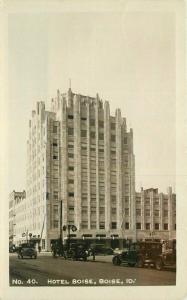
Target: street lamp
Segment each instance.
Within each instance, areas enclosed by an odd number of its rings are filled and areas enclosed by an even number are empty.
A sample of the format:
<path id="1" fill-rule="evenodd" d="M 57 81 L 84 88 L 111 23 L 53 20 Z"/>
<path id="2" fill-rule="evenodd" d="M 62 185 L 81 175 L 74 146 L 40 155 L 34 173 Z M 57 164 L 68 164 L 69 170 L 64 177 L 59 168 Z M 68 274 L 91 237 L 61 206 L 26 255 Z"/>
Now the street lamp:
<path id="1" fill-rule="evenodd" d="M 74 231 L 73 232 L 77 231 L 77 227 L 74 225 L 73 225 L 67 224 L 69 225 L 65 225 L 62 227 L 63 231 L 64 231 L 68 230 L 68 234 L 67 245 L 68 250 L 69 250 L 70 240 L 70 230 Z"/>

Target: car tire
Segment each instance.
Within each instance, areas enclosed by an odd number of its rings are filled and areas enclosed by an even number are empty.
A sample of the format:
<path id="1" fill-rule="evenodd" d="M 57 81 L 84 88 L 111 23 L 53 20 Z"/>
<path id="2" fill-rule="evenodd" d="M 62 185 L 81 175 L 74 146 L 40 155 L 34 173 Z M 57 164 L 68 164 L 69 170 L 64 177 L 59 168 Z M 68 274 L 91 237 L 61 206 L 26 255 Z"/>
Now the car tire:
<path id="1" fill-rule="evenodd" d="M 158 269 L 160 272 L 163 268 L 163 264 L 161 258 L 158 258 L 155 263 L 155 267 L 157 271 Z"/>
<path id="2" fill-rule="evenodd" d="M 112 261 L 114 265 L 119 266 L 121 264 L 121 260 L 116 256 L 115 256 Z"/>
<path id="3" fill-rule="evenodd" d="M 135 266 L 135 263 L 128 263 L 128 266 L 133 267 Z"/>
<path id="4" fill-rule="evenodd" d="M 143 268 L 144 264 L 143 259 L 141 258 L 139 258 L 137 262 L 137 267 L 139 268 Z"/>

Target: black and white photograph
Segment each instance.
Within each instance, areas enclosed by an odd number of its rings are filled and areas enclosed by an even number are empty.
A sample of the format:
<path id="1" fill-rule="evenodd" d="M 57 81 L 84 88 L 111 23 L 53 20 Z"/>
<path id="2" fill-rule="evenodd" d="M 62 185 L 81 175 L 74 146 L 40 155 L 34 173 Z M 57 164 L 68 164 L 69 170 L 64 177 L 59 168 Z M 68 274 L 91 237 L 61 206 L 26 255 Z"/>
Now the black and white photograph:
<path id="1" fill-rule="evenodd" d="M 144 287 L 145 299 L 147 287 L 152 299 L 185 299 L 184 285 L 179 297 L 176 290 L 181 271 L 182 244 L 177 234 L 182 235 L 181 218 L 185 216 L 186 204 L 182 204 L 185 198 L 183 192 L 186 181 L 186 169 L 180 161 L 185 155 L 186 142 L 181 142 L 182 132 L 185 128 L 184 102 L 183 77 L 180 72 L 183 61 L 182 19 L 183 1 L 115 1 L 82 1 L 6 1 L 2 5 L 7 14 L 4 22 L 6 29 L 6 81 L 4 106 L 6 113 L 3 120 L 6 155 L 6 184 L 4 189 L 6 212 L 2 219 L 6 219 L 6 260 L 8 292 L 4 292 L 4 299 L 20 299 L 24 290 L 29 299 L 58 299 L 64 293 L 63 299 L 72 299 L 69 294 L 75 294 L 74 299 L 92 299 L 95 292 L 102 296 L 102 290 L 109 294 L 108 299 L 120 299 L 139 300 L 138 288 Z M 169 289 L 169 294 L 164 289 L 162 295 L 155 292 L 158 287 Z M 57 297 L 49 296 L 58 287 Z M 187 265 L 184 259 L 183 268 Z"/>

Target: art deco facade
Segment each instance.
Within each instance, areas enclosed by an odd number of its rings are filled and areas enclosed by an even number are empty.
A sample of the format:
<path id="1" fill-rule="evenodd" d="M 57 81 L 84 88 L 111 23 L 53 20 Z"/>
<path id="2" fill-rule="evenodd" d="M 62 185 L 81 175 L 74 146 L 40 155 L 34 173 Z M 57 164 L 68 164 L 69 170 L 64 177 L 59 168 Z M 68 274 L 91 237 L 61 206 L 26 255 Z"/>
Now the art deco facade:
<path id="1" fill-rule="evenodd" d="M 29 124 L 29 138 L 27 144 L 28 149 L 27 174 L 27 211 L 26 215 L 27 223 L 27 230 L 35 236 L 41 235 L 43 248 L 49 249 L 51 240 L 58 238 L 60 229 L 59 219 L 60 211 L 60 204 L 62 200 L 62 225 L 75 224 L 78 230 L 74 234 L 78 238 L 106 238 L 128 236 L 134 239 L 134 209 L 135 187 L 133 141 L 133 134 L 132 129 L 128 132 L 126 126 L 126 119 L 122 117 L 119 109 L 116 110 L 115 116 L 110 115 L 109 102 L 100 100 L 98 94 L 95 98 L 74 94 L 70 88 L 67 94 L 61 94 L 58 90 L 56 99 L 52 99 L 50 112 L 46 111 L 44 102 L 37 103 L 37 110 L 32 112 L 32 118 Z M 63 233 L 65 239 L 68 232 Z"/>
<path id="2" fill-rule="evenodd" d="M 69 89 L 67 93 L 61 94 L 58 90 L 56 97 L 52 99 L 50 111 L 46 111 L 44 102 L 38 102 L 36 110 L 32 112 L 32 117 L 29 123 L 29 135 L 27 143 L 27 181 L 26 196 L 21 203 L 23 207 L 18 209 L 21 219 L 16 221 L 18 230 L 14 239 L 18 243 L 29 237 L 36 242 L 41 242 L 42 249 L 50 250 L 51 241 L 59 238 L 62 232 L 63 240 L 67 238 L 68 231 L 61 231 L 61 225 L 74 225 L 78 228 L 76 232 L 70 232 L 73 239 L 85 239 L 96 241 L 100 239 L 109 244 L 113 241 L 113 246 L 122 246 L 124 240 L 133 240 L 150 237 L 150 234 L 157 236 L 156 232 L 167 238 L 173 238 L 167 232 L 174 232 L 175 220 L 173 216 L 175 211 L 174 206 L 175 197 L 170 190 L 166 196 L 154 189 L 144 190 L 135 194 L 135 160 L 133 150 L 133 129 L 127 130 L 125 118 L 121 116 L 120 109 L 116 109 L 115 116 L 110 115 L 109 103 L 100 99 L 98 95 L 94 98 L 75 94 Z M 168 202 L 168 216 L 166 216 L 166 197 Z M 159 224 L 159 228 L 157 229 L 155 224 Z"/>
<path id="3" fill-rule="evenodd" d="M 167 193 L 168 194 L 160 193 L 159 194 L 158 189 L 154 189 L 152 188 L 143 190 L 142 187 L 141 191 L 136 193 L 136 201 L 135 205 L 136 213 L 136 237 L 138 240 L 143 239 L 157 239 L 170 240 L 176 238 L 176 195 L 172 191 L 171 187 L 169 187 Z"/>

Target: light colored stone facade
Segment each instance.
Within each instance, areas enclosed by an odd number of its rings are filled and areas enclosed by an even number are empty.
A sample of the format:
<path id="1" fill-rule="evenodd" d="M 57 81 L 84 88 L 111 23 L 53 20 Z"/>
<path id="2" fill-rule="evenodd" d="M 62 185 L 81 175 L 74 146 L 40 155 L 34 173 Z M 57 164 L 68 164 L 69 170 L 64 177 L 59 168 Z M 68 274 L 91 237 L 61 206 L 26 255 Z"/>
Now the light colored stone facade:
<path id="1" fill-rule="evenodd" d="M 158 239 L 169 240 L 176 239 L 176 194 L 172 193 L 172 189 L 173 188 L 169 187 L 167 193 L 168 194 L 159 193 L 157 189 L 152 188 L 143 190 L 142 187 L 141 192 L 137 192 L 136 195 L 136 237 L 139 241 L 139 239 Z"/>
<path id="2" fill-rule="evenodd" d="M 25 191 L 21 192 L 19 192 L 13 191 L 9 196 L 9 243 L 18 245 L 19 243 L 22 239 L 23 232 L 27 231 L 26 230 L 26 193 Z"/>
<path id="3" fill-rule="evenodd" d="M 168 220 L 163 216 L 164 210 L 159 208 L 159 217 L 154 216 L 154 211 L 157 210 L 155 199 L 159 198 L 159 207 L 163 206 L 166 195 L 157 193 L 152 189 L 135 194 L 135 159 L 133 151 L 133 132 L 131 128 L 128 132 L 126 125 L 126 119 L 122 117 L 120 109 L 116 109 L 115 115 L 111 116 L 108 101 L 102 101 L 97 94 L 95 98 L 75 94 L 69 89 L 67 93 L 61 94 L 58 89 L 56 97 L 52 99 L 50 111 L 46 111 L 44 102 L 38 102 L 36 108 L 32 113 L 32 117 L 29 123 L 29 135 L 27 143 L 27 197 L 23 199 L 22 204 L 18 204 L 20 214 L 25 215 L 17 221 L 16 243 L 25 242 L 28 238 L 36 242 L 40 242 L 43 250 L 50 250 L 50 245 L 52 241 L 60 237 L 60 218 L 62 206 L 62 225 L 74 225 L 78 228 L 76 232 L 71 232 L 72 238 L 85 240 L 86 239 L 96 241 L 101 239 L 109 244 L 117 245 L 115 241 L 119 240 L 122 247 L 122 240 L 135 240 L 149 237 L 149 233 L 168 238 L 173 238 L 175 231 L 173 227 L 175 223 L 174 215 L 174 196 L 170 190 L 168 194 Z M 154 231 L 154 222 L 159 223 L 162 229 L 167 220 L 169 230 Z M 150 197 L 150 217 L 146 216 L 146 198 Z M 61 231 L 63 239 L 67 239 L 67 231 Z M 12 206 L 10 212 L 10 224 L 13 224 Z M 145 229 L 146 223 L 150 223 L 150 231 Z M 141 230 L 136 229 L 136 223 L 140 223 Z"/>
<path id="4" fill-rule="evenodd" d="M 60 237 L 60 204 L 62 200 L 62 225 L 76 225 L 78 230 L 74 233 L 75 237 L 80 239 L 88 237 L 93 239 L 102 237 L 108 239 L 114 235 L 119 238 L 129 237 L 134 240 L 134 209 L 135 187 L 133 141 L 133 134 L 132 129 L 128 132 L 126 126 L 126 119 L 122 117 L 119 109 L 116 110 L 115 116 L 110 116 L 110 107 L 107 101 L 103 102 L 98 95 L 94 98 L 75 94 L 70 89 L 64 95 L 57 91 L 57 96 L 51 102 L 51 112 L 46 112 L 44 102 L 37 103 L 37 110 L 32 112 L 32 118 L 29 123 L 29 138 L 27 144 L 27 193 L 26 206 L 27 230 L 35 237 L 41 236 L 42 242 L 42 248 L 49 250 L 51 241 Z M 67 232 L 63 232 L 63 238 L 67 239 Z"/>

